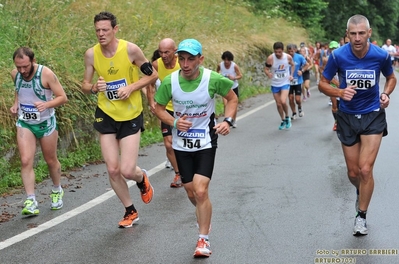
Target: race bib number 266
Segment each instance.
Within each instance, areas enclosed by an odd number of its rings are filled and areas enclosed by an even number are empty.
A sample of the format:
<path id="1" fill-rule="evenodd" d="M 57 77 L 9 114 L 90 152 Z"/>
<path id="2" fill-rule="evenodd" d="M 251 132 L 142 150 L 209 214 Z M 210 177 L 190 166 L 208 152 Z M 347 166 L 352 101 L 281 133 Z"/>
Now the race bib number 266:
<path id="1" fill-rule="evenodd" d="M 354 89 L 362 90 L 366 90 L 376 85 L 376 78 L 375 71 L 373 70 L 362 70 L 358 69 L 360 70 L 347 70 L 346 73 L 346 81 L 348 86 L 358 86 Z"/>

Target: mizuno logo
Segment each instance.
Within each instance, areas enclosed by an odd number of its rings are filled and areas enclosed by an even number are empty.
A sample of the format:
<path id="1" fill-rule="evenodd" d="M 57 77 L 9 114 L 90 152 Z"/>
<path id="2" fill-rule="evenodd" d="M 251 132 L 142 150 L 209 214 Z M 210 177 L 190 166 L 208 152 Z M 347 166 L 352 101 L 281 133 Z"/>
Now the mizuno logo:
<path id="1" fill-rule="evenodd" d="M 370 79 L 374 78 L 374 74 L 362 73 L 350 73 L 347 78 L 350 79 Z"/>
<path id="2" fill-rule="evenodd" d="M 205 130 L 203 129 L 193 129 L 186 131 L 182 131 L 178 130 L 177 132 L 177 136 L 187 138 L 205 138 Z"/>

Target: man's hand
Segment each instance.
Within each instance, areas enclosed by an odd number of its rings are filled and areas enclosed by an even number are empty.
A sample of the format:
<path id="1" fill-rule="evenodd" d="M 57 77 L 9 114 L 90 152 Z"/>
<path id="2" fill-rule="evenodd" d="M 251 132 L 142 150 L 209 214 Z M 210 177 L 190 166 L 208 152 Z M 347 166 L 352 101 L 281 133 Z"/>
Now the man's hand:
<path id="1" fill-rule="evenodd" d="M 230 128 L 230 124 L 224 121 L 220 123 L 219 123 L 212 128 L 216 130 L 216 134 L 226 135 L 229 134 Z"/>

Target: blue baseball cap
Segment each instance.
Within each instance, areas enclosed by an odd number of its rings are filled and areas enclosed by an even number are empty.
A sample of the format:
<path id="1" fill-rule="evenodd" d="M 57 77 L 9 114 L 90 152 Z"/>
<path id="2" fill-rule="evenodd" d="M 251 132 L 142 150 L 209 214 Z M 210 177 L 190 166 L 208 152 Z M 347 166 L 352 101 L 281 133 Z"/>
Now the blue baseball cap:
<path id="1" fill-rule="evenodd" d="M 199 54 L 202 55 L 202 47 L 201 43 L 194 39 L 186 39 L 179 43 L 177 51 L 176 51 L 177 53 L 182 51 L 190 53 L 190 54 L 195 56 Z"/>

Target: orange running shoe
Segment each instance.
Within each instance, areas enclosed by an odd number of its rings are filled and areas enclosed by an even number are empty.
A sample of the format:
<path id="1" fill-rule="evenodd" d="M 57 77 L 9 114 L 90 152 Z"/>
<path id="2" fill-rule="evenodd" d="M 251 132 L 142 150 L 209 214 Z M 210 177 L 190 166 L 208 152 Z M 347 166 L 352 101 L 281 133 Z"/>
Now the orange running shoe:
<path id="1" fill-rule="evenodd" d="M 125 213 L 125 215 L 123 219 L 119 222 L 119 228 L 127 228 L 131 227 L 139 221 L 138 213 L 133 211 L 129 214 Z"/>
<path id="2" fill-rule="evenodd" d="M 337 122 L 335 122 L 333 126 L 333 129 L 331 130 L 336 131 L 337 129 Z"/>
<path id="3" fill-rule="evenodd" d="M 154 190 L 148 179 L 146 170 L 143 169 L 143 178 L 144 180 L 142 189 L 140 189 L 142 201 L 147 204 L 150 203 L 153 197 Z"/>
<path id="4" fill-rule="evenodd" d="M 170 185 L 171 188 L 178 188 L 183 186 L 180 175 L 178 174 L 176 174 L 174 178 L 172 183 Z"/>
<path id="5" fill-rule="evenodd" d="M 199 238 L 197 242 L 197 245 L 195 250 L 194 255 L 195 258 L 208 257 L 212 254 L 212 251 L 210 249 L 210 245 L 209 240 L 203 238 Z"/>

